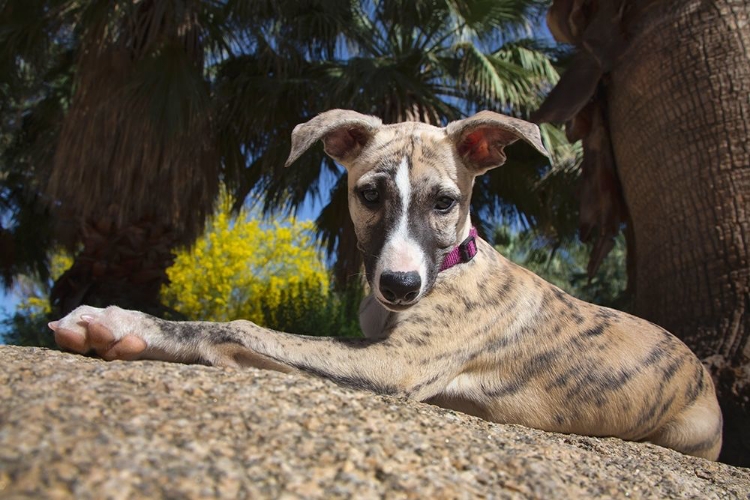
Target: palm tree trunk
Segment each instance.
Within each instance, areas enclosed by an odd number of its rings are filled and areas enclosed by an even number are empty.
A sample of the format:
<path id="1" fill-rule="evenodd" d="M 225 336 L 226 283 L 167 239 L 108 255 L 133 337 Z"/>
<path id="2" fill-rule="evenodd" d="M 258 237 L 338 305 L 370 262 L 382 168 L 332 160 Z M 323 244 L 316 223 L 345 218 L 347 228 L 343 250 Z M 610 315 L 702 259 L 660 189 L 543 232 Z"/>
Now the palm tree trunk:
<path id="1" fill-rule="evenodd" d="M 159 296 L 162 285 L 168 282 L 166 271 L 172 264 L 174 259 L 172 252 L 177 240 L 176 233 L 158 223 L 145 219 L 122 228 L 117 227 L 111 217 L 102 217 L 93 222 L 86 224 L 81 232 L 83 249 L 76 255 L 73 265 L 56 281 L 51 294 L 51 302 L 59 314 L 66 314 L 78 306 L 84 304 L 102 307 L 113 305 L 139 310 L 162 317 L 170 312 L 160 303 Z"/>
<path id="2" fill-rule="evenodd" d="M 192 242 L 201 233 L 218 193 L 220 162 L 216 149 L 209 82 L 205 78 L 203 42 L 208 35 L 199 20 L 203 5 L 192 1 L 146 0 L 118 9 L 93 9 L 85 12 L 81 38 L 76 48 L 75 91 L 61 127 L 45 189 L 56 216 L 58 237 L 70 246 L 82 247 L 72 267 L 55 283 L 51 296 L 52 305 L 63 315 L 82 303 L 98 306 L 116 305 L 162 316 L 168 310 L 159 304 L 160 287 L 167 282 L 166 269 L 173 263 L 172 248 Z"/>
<path id="3" fill-rule="evenodd" d="M 750 465 L 750 320 L 750 145 L 750 8 L 745 0 L 673 0 L 652 3 L 631 26 L 630 46 L 611 72 L 607 86 L 609 125 L 616 164 L 633 224 L 636 250 L 636 282 L 635 313 L 679 335 L 695 352 L 712 366 L 725 418 L 725 447 L 721 459 L 737 464 Z"/>

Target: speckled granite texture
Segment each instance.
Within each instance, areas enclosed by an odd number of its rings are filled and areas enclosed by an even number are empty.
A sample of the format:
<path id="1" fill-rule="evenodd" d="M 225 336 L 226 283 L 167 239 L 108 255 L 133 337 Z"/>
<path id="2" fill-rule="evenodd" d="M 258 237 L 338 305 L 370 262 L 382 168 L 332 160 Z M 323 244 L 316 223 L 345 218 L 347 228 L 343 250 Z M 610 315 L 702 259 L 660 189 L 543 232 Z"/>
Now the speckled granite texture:
<path id="1" fill-rule="evenodd" d="M 49 498 L 104 499 L 151 498 L 552 498 L 750 498 L 750 471 L 689 457 L 656 446 L 542 432 L 517 426 L 500 425 L 427 405 L 344 389 L 328 382 L 302 376 L 252 370 L 235 370 L 154 362 L 107 362 L 43 349 L 0 346 L 0 498 Z"/>

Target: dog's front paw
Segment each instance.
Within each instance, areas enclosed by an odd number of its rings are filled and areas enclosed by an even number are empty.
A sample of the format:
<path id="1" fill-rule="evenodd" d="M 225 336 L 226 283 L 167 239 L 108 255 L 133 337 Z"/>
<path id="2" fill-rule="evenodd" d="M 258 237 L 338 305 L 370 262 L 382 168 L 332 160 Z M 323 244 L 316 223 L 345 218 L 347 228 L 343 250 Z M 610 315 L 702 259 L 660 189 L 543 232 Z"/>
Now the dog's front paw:
<path id="1" fill-rule="evenodd" d="M 75 352 L 84 353 L 94 350 L 98 355 L 107 360 L 122 359 L 138 359 L 148 346 L 147 342 L 139 335 L 137 325 L 142 314 L 135 311 L 130 311 L 112 306 L 104 309 L 88 306 L 80 306 L 60 320 L 49 323 L 49 327 L 54 331 L 55 341 L 61 348 Z"/>

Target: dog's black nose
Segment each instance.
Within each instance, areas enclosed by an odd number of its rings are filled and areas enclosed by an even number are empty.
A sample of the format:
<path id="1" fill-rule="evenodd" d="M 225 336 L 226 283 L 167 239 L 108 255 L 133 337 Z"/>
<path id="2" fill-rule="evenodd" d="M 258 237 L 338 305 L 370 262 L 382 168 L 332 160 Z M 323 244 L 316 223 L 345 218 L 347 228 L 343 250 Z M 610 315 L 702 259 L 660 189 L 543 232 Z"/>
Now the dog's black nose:
<path id="1" fill-rule="evenodd" d="M 415 271 L 407 272 L 396 272 L 384 271 L 381 275 L 379 284 L 381 293 L 386 300 L 393 303 L 400 302 L 411 302 L 418 296 L 421 286 L 421 279 L 419 273 Z"/>

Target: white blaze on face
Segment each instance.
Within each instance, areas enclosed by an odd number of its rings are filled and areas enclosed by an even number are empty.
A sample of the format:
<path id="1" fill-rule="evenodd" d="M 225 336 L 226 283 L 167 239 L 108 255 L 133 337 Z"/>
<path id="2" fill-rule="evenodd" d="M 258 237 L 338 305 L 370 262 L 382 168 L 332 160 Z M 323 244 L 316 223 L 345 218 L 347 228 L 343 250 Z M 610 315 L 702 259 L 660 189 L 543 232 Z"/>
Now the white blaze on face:
<path id="1" fill-rule="evenodd" d="M 427 279 L 426 259 L 424 252 L 419 244 L 411 236 L 408 230 L 410 217 L 409 209 L 412 193 L 412 188 L 409 176 L 408 160 L 405 156 L 399 165 L 395 178 L 395 182 L 400 203 L 401 210 L 397 215 L 394 225 L 388 229 L 388 234 L 379 259 L 374 278 L 374 282 L 379 296 L 383 298 L 379 288 L 380 276 L 384 271 L 397 272 L 408 272 L 415 271 L 419 273 L 422 285 L 420 289 L 420 295 Z"/>

